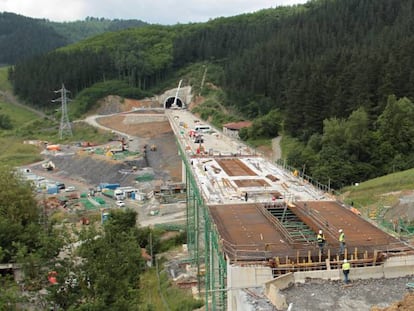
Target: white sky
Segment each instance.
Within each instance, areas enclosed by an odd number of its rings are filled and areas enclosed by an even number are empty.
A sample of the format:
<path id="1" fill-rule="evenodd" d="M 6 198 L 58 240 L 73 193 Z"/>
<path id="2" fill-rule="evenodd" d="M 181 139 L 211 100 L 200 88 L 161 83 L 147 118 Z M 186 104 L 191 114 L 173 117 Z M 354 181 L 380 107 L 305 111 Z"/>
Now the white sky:
<path id="1" fill-rule="evenodd" d="M 84 20 L 87 16 L 112 19 L 138 19 L 149 23 L 166 24 L 166 25 L 180 23 L 185 24 L 191 22 L 204 22 L 217 17 L 227 17 L 257 11 L 262 9 L 304 3 L 309 0 L 187 0 L 81 0 L 0 0 L 0 12 L 10 12 L 34 18 L 45 18 L 51 21 L 69 21 Z"/>

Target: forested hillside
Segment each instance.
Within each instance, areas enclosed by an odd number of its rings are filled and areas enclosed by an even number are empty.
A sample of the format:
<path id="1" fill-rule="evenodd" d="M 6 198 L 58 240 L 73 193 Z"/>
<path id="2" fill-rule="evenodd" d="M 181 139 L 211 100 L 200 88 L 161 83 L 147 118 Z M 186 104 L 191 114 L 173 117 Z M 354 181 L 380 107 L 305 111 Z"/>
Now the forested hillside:
<path id="1" fill-rule="evenodd" d="M 34 19 L 12 13 L 0 13 L 0 64 L 14 64 L 22 60 L 46 53 L 60 47 L 106 32 L 115 31 L 132 27 L 140 27 L 148 24 L 138 20 L 111 20 L 100 18 L 89 17 L 82 21 L 58 23 L 42 19 Z"/>
<path id="2" fill-rule="evenodd" d="M 46 52 L 65 45 L 69 43 L 67 39 L 57 33 L 52 27 L 44 25 L 38 20 L 11 13 L 0 13 L 0 64 L 13 64 L 19 60 L 27 59 L 27 58 L 42 54 Z"/>
<path id="3" fill-rule="evenodd" d="M 254 120 L 253 127 L 240 133 L 244 139 L 277 136 L 279 131 L 296 139 L 296 146 L 288 157 L 290 163 L 325 183 L 338 187 L 391 172 L 414 167 L 414 75 L 411 69 L 414 62 L 414 18 L 414 0 L 313 0 L 304 5 L 264 10 L 256 13 L 217 19 L 207 23 L 164 27 L 152 26 L 109 34 L 105 34 L 16 66 L 11 75 L 16 93 L 35 105 L 50 105 L 50 89 L 57 89 L 63 81 L 75 94 L 84 88 L 107 79 L 123 79 L 132 87 L 147 90 L 168 78 L 173 71 L 192 63 L 203 62 L 221 66 L 224 74 L 220 85 L 227 94 L 221 104 L 237 109 L 247 119 Z"/>
<path id="4" fill-rule="evenodd" d="M 90 37 L 96 36 L 105 32 L 116 31 L 134 27 L 141 27 L 149 24 L 139 20 L 121 20 L 119 19 L 111 20 L 103 18 L 87 17 L 86 19 L 81 21 L 67 22 L 62 22 L 64 23 L 46 21 L 44 22 L 46 26 L 49 25 L 58 33 L 64 37 L 68 39 L 69 43 L 74 43 Z"/>

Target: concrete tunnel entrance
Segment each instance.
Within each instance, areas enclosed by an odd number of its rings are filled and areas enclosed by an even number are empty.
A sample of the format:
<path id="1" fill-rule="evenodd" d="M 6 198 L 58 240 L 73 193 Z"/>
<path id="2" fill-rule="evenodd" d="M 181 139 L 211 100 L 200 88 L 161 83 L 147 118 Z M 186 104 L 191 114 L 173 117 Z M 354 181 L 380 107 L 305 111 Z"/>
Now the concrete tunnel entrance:
<path id="1" fill-rule="evenodd" d="M 164 105 L 165 109 L 167 109 L 171 108 L 174 103 L 176 96 L 167 98 Z M 176 103 L 177 107 L 183 108 L 183 104 L 182 100 L 178 97 L 177 96 Z"/>

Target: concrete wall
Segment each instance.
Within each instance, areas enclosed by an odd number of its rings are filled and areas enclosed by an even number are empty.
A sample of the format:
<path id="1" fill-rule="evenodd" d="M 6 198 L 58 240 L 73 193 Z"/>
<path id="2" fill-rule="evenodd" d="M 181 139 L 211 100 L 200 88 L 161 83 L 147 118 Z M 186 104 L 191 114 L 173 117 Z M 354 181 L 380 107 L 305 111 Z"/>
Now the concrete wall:
<path id="1" fill-rule="evenodd" d="M 239 138 L 239 131 L 237 130 L 232 130 L 225 127 L 223 127 L 223 134 L 227 135 L 228 137 L 235 138 Z"/>
<path id="2" fill-rule="evenodd" d="M 285 296 L 279 291 L 285 289 L 295 283 L 294 277 L 294 273 L 288 273 L 278 277 L 266 283 L 265 284 L 265 294 L 266 296 L 278 310 L 286 309 L 288 307 Z"/>
<path id="3" fill-rule="evenodd" d="M 243 311 L 250 310 L 246 302 L 244 302 L 243 296 L 241 289 L 245 288 L 260 287 L 267 282 L 273 279 L 271 268 L 262 266 L 244 267 L 236 266 L 229 264 L 227 266 L 227 285 L 229 289 L 227 299 L 227 310 L 232 311 Z"/>
<path id="4" fill-rule="evenodd" d="M 342 271 L 338 269 L 333 269 L 335 270 L 323 270 L 307 271 L 295 272 L 294 275 L 294 283 L 303 283 L 305 282 L 307 278 L 320 279 L 340 280 Z"/>
<path id="5" fill-rule="evenodd" d="M 414 255 L 409 255 L 411 256 L 397 256 L 387 259 L 383 266 L 383 269 L 384 277 L 389 278 L 402 277 L 400 276 L 413 275 L 414 273 Z"/>
<path id="6" fill-rule="evenodd" d="M 414 274 L 414 255 L 406 255 L 402 256 L 397 256 L 389 258 L 381 265 L 377 266 L 357 267 L 352 267 L 349 275 L 351 279 L 367 279 L 390 278 L 396 278 Z M 335 269 L 333 270 L 305 271 L 301 272 L 295 272 L 294 275 L 295 283 L 304 283 L 307 278 L 314 278 L 335 280 L 342 279 L 343 277 L 341 269 Z"/>
<path id="7" fill-rule="evenodd" d="M 252 305 L 251 301 L 249 301 L 246 294 L 243 290 L 239 289 L 237 290 L 232 290 L 232 301 L 231 306 L 232 304 L 232 309 L 228 309 L 228 310 L 247 311 L 255 311 L 255 306 Z"/>

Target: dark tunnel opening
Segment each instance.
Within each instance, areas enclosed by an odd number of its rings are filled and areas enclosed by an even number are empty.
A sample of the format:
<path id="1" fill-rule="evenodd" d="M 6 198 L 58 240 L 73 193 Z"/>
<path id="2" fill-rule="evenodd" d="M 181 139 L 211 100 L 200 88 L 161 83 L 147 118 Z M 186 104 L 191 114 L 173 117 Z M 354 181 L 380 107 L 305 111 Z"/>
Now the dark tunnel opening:
<path id="1" fill-rule="evenodd" d="M 171 108 L 174 103 L 175 97 L 170 97 L 166 100 L 165 104 L 165 108 L 167 109 Z M 183 104 L 181 100 L 177 96 L 176 102 L 176 106 L 182 108 L 183 106 Z"/>

